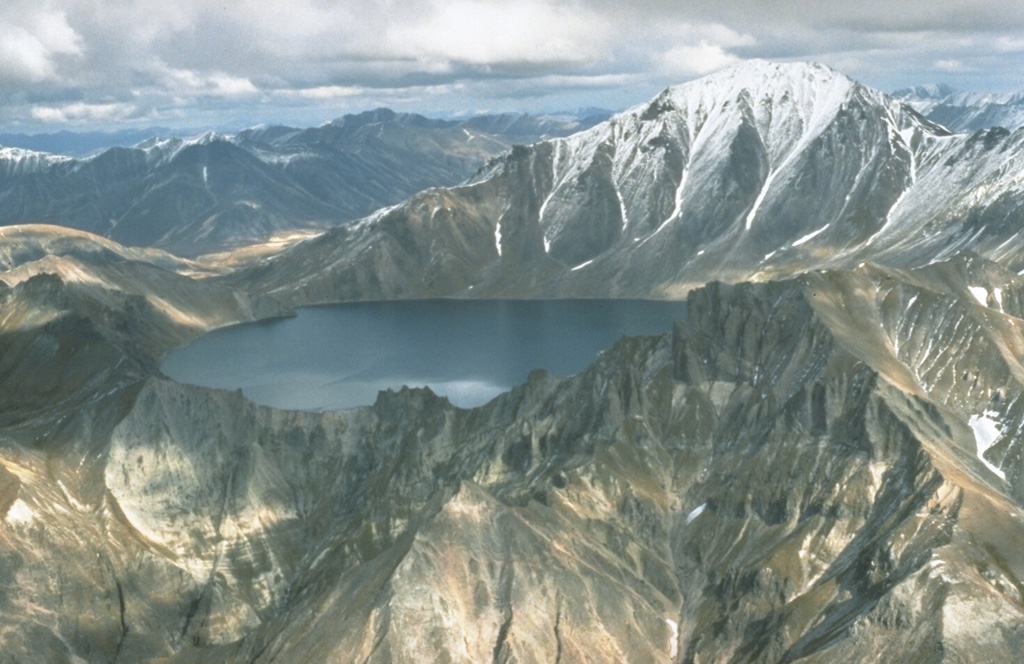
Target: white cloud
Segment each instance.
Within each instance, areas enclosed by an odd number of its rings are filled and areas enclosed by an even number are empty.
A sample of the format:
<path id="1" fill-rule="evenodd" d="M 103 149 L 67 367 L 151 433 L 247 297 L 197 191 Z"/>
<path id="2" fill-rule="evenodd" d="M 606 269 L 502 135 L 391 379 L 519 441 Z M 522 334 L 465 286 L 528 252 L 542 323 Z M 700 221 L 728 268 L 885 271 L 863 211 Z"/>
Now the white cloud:
<path id="1" fill-rule="evenodd" d="M 0 124 L 103 120 L 101 111 L 72 110 L 75 102 L 98 109 L 117 103 L 135 108 L 124 117 L 184 118 L 183 122 L 263 122 L 310 118 L 386 103 L 435 112 L 484 106 L 502 110 L 560 110 L 589 105 L 623 108 L 666 86 L 752 58 L 820 60 L 879 88 L 890 89 L 955 74 L 958 85 L 983 90 L 1024 89 L 1019 60 L 1024 48 L 1024 4 L 978 0 L 906 0 L 897 12 L 878 0 L 855 3 L 823 3 L 810 0 L 721 0 L 715 3 L 682 3 L 677 0 L 344 0 L 230 0 L 0 0 Z"/>
<path id="2" fill-rule="evenodd" d="M 990 44 L 993 51 L 997 53 L 1019 53 L 1024 52 L 1024 38 L 1005 36 L 1000 36 L 990 40 Z"/>
<path id="3" fill-rule="evenodd" d="M 299 97 L 306 99 L 319 100 L 323 100 L 355 97 L 366 93 L 367 89 L 357 86 L 345 86 L 332 85 L 328 86 L 321 86 L 291 90 L 285 90 L 277 91 L 278 94 L 286 96 Z"/>
<path id="4" fill-rule="evenodd" d="M 68 23 L 64 12 L 44 11 L 0 18 L 0 81 L 22 81 L 35 83 L 55 78 L 57 74 L 56 57 L 63 55 L 79 55 L 81 51 L 81 39 Z"/>
<path id="5" fill-rule="evenodd" d="M 251 80 L 245 77 L 234 76 L 218 71 L 210 73 L 170 67 L 159 61 L 155 61 L 149 66 L 149 71 L 166 90 L 178 96 L 238 97 L 258 94 L 259 90 Z"/>
<path id="6" fill-rule="evenodd" d="M 608 55 L 613 29 L 605 17 L 591 12 L 581 5 L 529 0 L 515 2 L 488 0 L 456 0 L 446 3 L 439 3 L 425 20 L 395 23 L 389 30 L 385 41 L 387 50 L 394 54 L 426 61 L 449 61 L 479 65 L 500 65 L 506 63 L 590 63 Z"/>
<path id="7" fill-rule="evenodd" d="M 79 102 L 58 107 L 52 106 L 36 106 L 31 109 L 31 117 L 40 122 L 49 124 L 60 123 L 68 123 L 72 124 L 90 122 L 119 121 L 134 119 L 137 115 L 138 108 L 134 104 L 115 103 L 93 104 Z"/>
<path id="8" fill-rule="evenodd" d="M 755 47 L 758 43 L 756 38 L 750 34 L 738 31 L 718 23 L 701 23 L 670 21 L 656 26 L 657 39 L 645 44 L 645 48 L 655 51 L 650 56 L 661 72 L 672 77 L 703 75 L 738 63 L 744 59 L 734 53 L 730 49 Z"/>
<path id="9" fill-rule="evenodd" d="M 961 72 L 967 69 L 962 61 L 954 59 L 943 59 L 935 62 L 935 68 L 942 71 L 951 72 Z"/>
<path id="10" fill-rule="evenodd" d="M 720 46 L 706 41 L 702 41 L 694 46 L 677 46 L 662 54 L 659 59 L 659 63 L 663 71 L 669 74 L 690 75 L 704 75 L 741 62 L 742 58 L 728 52 Z"/>

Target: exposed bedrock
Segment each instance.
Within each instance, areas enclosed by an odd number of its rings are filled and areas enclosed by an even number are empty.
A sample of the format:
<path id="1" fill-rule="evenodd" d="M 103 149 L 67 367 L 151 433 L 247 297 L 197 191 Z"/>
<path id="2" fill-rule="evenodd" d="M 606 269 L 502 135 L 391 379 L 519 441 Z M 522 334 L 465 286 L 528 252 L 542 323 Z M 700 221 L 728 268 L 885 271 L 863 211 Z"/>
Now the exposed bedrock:
<path id="1" fill-rule="evenodd" d="M 690 294 L 688 318 L 662 337 L 623 339 L 577 377 L 559 378 L 538 370 L 524 385 L 480 408 L 462 411 L 424 389 L 382 393 L 374 406 L 332 413 L 285 412 L 252 405 L 239 394 L 180 385 L 148 373 L 144 365 L 110 371 L 108 392 L 82 401 L 63 419 L 24 419 L 3 438 L 0 477 L 3 661 L 27 661 L 43 652 L 51 661 L 400 662 L 410 661 L 873 662 L 885 657 L 908 662 L 1010 661 L 1021 648 L 1024 519 L 1021 512 L 1020 412 L 1021 284 L 1017 277 L 981 260 L 959 259 L 909 273 L 866 266 L 769 284 L 711 285 Z M 27 369 L 15 365 L 2 377 L 8 387 Z"/>

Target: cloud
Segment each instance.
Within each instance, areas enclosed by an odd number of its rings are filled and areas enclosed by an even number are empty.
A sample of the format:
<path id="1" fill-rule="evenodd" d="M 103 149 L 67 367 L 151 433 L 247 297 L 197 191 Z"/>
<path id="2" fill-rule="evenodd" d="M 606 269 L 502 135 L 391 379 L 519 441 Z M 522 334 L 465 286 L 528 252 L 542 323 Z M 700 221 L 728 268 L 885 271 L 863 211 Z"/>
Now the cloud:
<path id="1" fill-rule="evenodd" d="M 958 72 L 965 71 L 966 67 L 961 61 L 953 59 L 943 59 L 935 62 L 935 68 L 942 71 L 951 72 Z"/>
<path id="2" fill-rule="evenodd" d="M 74 124 L 93 122 L 124 121 L 137 118 L 138 108 L 131 104 L 114 103 L 100 104 L 80 103 L 67 104 L 63 107 L 41 106 L 36 106 L 31 109 L 32 118 L 43 123 Z"/>
<path id="3" fill-rule="evenodd" d="M 661 26 L 661 32 L 666 42 L 675 43 L 671 47 L 656 56 L 655 61 L 660 70 L 667 75 L 688 77 L 704 75 L 741 62 L 743 58 L 732 51 L 732 49 L 755 47 L 758 40 L 749 34 L 738 32 L 724 25 L 712 23 L 706 24 L 681 23 Z"/>
<path id="4" fill-rule="evenodd" d="M 1024 50 L 1024 4 L 981 0 L 920 0 L 823 3 L 818 0 L 720 0 L 715 3 L 681 3 L 676 0 L 388 0 L 290 0 L 233 0 L 229 3 L 189 0 L 5 0 L 0 17 L 0 125 L 23 127 L 44 122 L 115 123 L 150 118 L 223 124 L 320 118 L 380 103 L 431 111 L 485 107 L 503 110 L 556 110 L 594 104 L 624 108 L 664 88 L 749 58 L 819 60 L 883 90 L 928 81 L 945 74 L 979 90 L 1024 89 L 1019 59 Z"/>
<path id="5" fill-rule="evenodd" d="M 332 85 L 330 86 L 321 86 L 291 90 L 283 90 L 277 91 L 278 95 L 316 100 L 322 100 L 354 97 L 366 94 L 367 89 L 359 86 L 346 86 Z"/>
<path id="6" fill-rule="evenodd" d="M 454 0 L 448 3 L 439 4 L 426 20 L 394 24 L 388 32 L 385 42 L 387 50 L 397 55 L 429 62 L 434 60 L 498 67 L 511 63 L 591 63 L 605 57 L 614 33 L 606 18 L 578 4 L 546 2 L 542 0 L 522 0 L 518 2 L 502 2 L 491 0 Z"/>
<path id="7" fill-rule="evenodd" d="M 246 77 L 234 76 L 218 71 L 207 73 L 170 67 L 159 61 L 150 64 L 147 72 L 161 88 L 177 96 L 187 95 L 192 96 L 237 97 L 259 94 L 259 89 Z"/>
<path id="8" fill-rule="evenodd" d="M 722 47 L 702 40 L 698 45 L 675 47 L 664 53 L 659 58 L 662 69 L 669 73 L 676 73 L 689 76 L 694 75 L 704 75 L 741 62 L 741 58 L 727 52 Z"/>
<path id="9" fill-rule="evenodd" d="M 63 12 L 45 10 L 36 12 L 19 11 L 16 5 L 10 14 L 0 19 L 0 82 L 21 82 L 35 83 L 55 78 L 57 74 L 56 59 L 60 56 L 81 54 L 81 38 L 67 22 L 66 16 Z"/>

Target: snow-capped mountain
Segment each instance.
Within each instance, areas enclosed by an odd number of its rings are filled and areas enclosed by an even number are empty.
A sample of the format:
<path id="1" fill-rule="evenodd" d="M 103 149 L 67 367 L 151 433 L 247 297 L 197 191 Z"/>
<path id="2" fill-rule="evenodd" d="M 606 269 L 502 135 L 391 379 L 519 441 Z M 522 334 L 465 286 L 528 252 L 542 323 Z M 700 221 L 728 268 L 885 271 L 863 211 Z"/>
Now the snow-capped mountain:
<path id="1" fill-rule="evenodd" d="M 191 255 L 254 242 L 280 232 L 304 228 L 325 228 L 352 220 L 432 186 L 451 185 L 464 180 L 492 157 L 509 149 L 514 142 L 532 142 L 543 137 L 568 134 L 579 128 L 579 120 L 497 116 L 458 121 L 438 120 L 381 109 L 343 117 L 316 128 L 258 127 L 232 135 L 210 132 L 191 138 L 149 139 L 130 148 L 113 148 L 85 160 L 9 148 L 0 151 L 0 224 L 52 223 L 92 232 L 129 245 L 155 246 Z"/>
<path id="2" fill-rule="evenodd" d="M 1014 130 L 1024 125 L 1024 92 L 1008 94 L 984 94 L 962 91 L 943 84 L 929 84 L 902 89 L 892 93 L 894 98 L 910 106 L 926 117 L 955 131 L 969 132 L 996 127 L 1001 127 Z"/>
<path id="3" fill-rule="evenodd" d="M 752 62 L 676 87 L 585 132 L 516 149 L 491 163 L 464 187 L 428 191 L 352 226 L 303 243 L 258 270 L 270 289 L 305 289 L 310 300 L 333 299 L 339 290 L 349 297 L 378 297 L 405 294 L 564 294 L 671 297 L 712 279 L 759 279 L 825 267 L 851 267 L 864 260 L 915 266 L 968 248 L 1019 270 L 1024 269 L 1024 242 L 1017 233 L 1024 194 L 1024 132 L 990 131 L 969 136 L 953 134 L 885 95 L 821 65 Z"/>
<path id="4" fill-rule="evenodd" d="M 0 177 L 9 177 L 27 175 L 43 171 L 57 165 L 71 161 L 71 157 L 13 147 L 0 147 Z"/>

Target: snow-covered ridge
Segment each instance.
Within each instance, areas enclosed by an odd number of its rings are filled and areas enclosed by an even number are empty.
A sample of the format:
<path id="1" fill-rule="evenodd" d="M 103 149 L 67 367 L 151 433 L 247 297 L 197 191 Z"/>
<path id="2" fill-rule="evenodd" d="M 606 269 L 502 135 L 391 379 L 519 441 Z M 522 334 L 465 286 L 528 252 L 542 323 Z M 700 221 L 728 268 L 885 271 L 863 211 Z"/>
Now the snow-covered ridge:
<path id="1" fill-rule="evenodd" d="M 56 164 L 72 161 L 71 157 L 13 147 L 0 147 L 0 173 L 6 175 L 27 174 L 44 170 Z"/>
<path id="2" fill-rule="evenodd" d="M 691 117 L 700 118 L 728 104 L 743 101 L 747 103 L 759 129 L 769 129 L 779 109 L 791 109 L 800 119 L 806 132 L 810 132 L 835 115 L 859 85 L 842 74 L 825 66 L 811 63 L 776 63 L 754 60 L 689 83 L 669 88 L 655 101 L 668 101 L 685 111 Z"/>
<path id="3" fill-rule="evenodd" d="M 195 136 L 182 138 L 178 137 L 168 138 L 161 138 L 155 137 L 139 143 L 131 147 L 145 153 L 148 162 L 153 163 L 171 161 L 186 148 L 199 145 L 209 145 L 216 142 L 221 142 L 235 144 L 239 142 L 238 137 L 214 131 L 208 131 Z"/>

